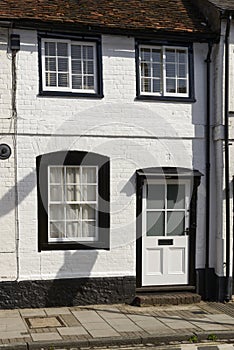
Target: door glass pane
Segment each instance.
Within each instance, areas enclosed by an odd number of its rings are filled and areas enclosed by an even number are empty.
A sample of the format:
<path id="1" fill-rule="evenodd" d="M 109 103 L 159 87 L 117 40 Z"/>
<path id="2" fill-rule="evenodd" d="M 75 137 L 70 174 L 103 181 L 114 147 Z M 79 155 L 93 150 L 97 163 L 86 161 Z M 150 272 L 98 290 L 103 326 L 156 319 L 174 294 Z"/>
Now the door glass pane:
<path id="1" fill-rule="evenodd" d="M 183 212 L 167 212 L 167 236 L 179 236 L 184 235 L 185 225 L 185 213 Z"/>
<path id="2" fill-rule="evenodd" d="M 169 184 L 167 187 L 167 208 L 170 209 L 184 209 L 185 207 L 185 185 Z"/>
<path id="3" fill-rule="evenodd" d="M 147 209 L 164 209 L 165 207 L 165 186 L 162 184 L 148 184 L 147 189 Z"/>
<path id="4" fill-rule="evenodd" d="M 146 235 L 149 236 L 164 236 L 164 230 L 165 232 L 164 225 L 164 212 L 147 212 L 147 231 Z"/>

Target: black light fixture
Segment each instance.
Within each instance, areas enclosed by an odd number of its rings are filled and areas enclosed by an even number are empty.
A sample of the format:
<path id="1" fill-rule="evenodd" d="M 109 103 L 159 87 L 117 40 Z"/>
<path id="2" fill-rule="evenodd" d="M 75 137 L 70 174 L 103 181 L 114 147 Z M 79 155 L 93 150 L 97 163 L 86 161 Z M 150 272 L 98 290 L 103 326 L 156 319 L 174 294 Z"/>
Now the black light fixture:
<path id="1" fill-rule="evenodd" d="M 0 144 L 0 160 L 4 160 L 8 159 L 11 155 L 11 149 L 9 145 L 5 144 Z"/>
<path id="2" fill-rule="evenodd" d="M 19 51 L 20 49 L 20 35 L 16 34 L 11 34 L 10 37 L 10 49 L 12 50 Z"/>

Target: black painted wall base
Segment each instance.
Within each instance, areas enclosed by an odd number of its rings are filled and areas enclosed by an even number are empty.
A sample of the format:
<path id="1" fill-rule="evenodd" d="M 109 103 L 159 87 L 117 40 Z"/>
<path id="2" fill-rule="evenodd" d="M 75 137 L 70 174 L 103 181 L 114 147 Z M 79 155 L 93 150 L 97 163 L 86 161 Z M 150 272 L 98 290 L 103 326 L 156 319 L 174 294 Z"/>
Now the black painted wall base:
<path id="1" fill-rule="evenodd" d="M 197 287 L 196 292 L 201 295 L 203 300 L 213 301 L 217 301 L 221 302 L 230 300 L 232 296 L 232 278 L 220 277 L 216 275 L 214 268 L 205 268 L 203 269 L 197 269 L 196 274 L 197 272 Z"/>
<path id="2" fill-rule="evenodd" d="M 132 276 L 128 277 L 93 278 L 66 279 L 41 281 L 0 282 L 0 308 L 4 309 L 21 308 L 31 308 L 82 305 L 95 304 L 128 303 L 132 302 L 135 296 L 136 284 L 136 279 Z"/>

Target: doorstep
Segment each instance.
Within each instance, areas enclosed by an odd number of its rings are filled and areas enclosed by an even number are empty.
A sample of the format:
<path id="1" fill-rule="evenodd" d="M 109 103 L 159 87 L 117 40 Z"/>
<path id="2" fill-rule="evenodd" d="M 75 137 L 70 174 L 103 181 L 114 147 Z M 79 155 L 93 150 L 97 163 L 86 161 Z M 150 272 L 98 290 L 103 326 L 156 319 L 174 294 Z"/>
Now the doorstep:
<path id="1" fill-rule="evenodd" d="M 145 306 L 150 305 L 148 306 L 161 305 L 173 305 L 190 304 L 199 303 L 201 300 L 201 296 L 195 293 L 189 292 L 153 292 L 155 293 L 150 292 L 146 292 L 144 293 L 137 293 L 132 303 L 132 305 L 137 306 Z"/>

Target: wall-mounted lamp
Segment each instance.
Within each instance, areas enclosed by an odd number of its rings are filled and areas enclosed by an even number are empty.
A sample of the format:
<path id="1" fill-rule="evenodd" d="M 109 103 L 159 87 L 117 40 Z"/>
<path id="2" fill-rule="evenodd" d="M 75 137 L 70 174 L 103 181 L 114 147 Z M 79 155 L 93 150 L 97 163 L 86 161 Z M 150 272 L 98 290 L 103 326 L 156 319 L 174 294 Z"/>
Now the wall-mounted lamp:
<path id="1" fill-rule="evenodd" d="M 20 35 L 16 34 L 11 34 L 10 37 L 10 49 L 13 50 L 19 51 L 20 49 Z"/>

